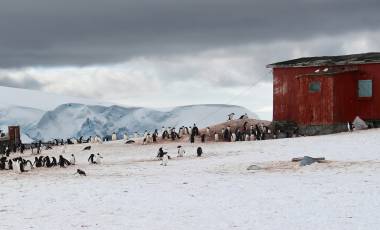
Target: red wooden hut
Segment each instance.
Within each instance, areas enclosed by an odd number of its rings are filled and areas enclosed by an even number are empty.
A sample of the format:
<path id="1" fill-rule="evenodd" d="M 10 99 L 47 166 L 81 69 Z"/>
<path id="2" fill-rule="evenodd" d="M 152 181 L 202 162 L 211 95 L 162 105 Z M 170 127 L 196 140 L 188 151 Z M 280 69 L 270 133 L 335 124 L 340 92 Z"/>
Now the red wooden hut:
<path id="1" fill-rule="evenodd" d="M 380 119 L 380 53 L 366 53 L 360 54 L 337 56 L 307 57 L 271 64 L 266 67 L 273 68 L 273 122 L 295 123 L 300 127 L 300 131 L 309 135 L 335 132 L 347 130 L 347 122 L 351 122 L 358 116 L 373 125 L 378 127 Z"/>

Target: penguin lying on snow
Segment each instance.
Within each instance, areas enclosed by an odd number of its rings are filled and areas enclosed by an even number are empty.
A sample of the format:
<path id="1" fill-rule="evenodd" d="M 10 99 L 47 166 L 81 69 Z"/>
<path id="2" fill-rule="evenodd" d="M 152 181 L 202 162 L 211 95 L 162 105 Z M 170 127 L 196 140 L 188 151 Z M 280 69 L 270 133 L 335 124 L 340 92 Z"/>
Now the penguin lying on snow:
<path id="1" fill-rule="evenodd" d="M 73 175 L 78 174 L 82 176 L 86 176 L 86 175 L 85 171 L 81 170 L 82 169 L 77 169 L 77 172 Z"/>
<path id="2" fill-rule="evenodd" d="M 91 146 L 88 146 L 84 147 L 85 148 L 81 151 L 90 150 L 91 150 Z"/>

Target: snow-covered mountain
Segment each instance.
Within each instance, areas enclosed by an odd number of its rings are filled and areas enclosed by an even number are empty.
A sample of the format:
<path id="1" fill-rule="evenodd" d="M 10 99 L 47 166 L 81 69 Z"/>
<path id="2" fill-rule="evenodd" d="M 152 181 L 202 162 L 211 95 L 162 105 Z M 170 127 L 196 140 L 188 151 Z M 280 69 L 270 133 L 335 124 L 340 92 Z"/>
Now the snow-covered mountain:
<path id="1" fill-rule="evenodd" d="M 0 107 L 0 129 L 7 133 L 7 127 L 10 125 L 18 125 L 24 128 L 21 131 L 21 138 L 23 142 L 27 143 L 32 141 L 32 139 L 28 137 L 29 136 L 25 134 L 25 129 L 27 129 L 31 126 L 42 117 L 45 112 L 45 111 L 38 109 L 19 106 L 9 106 L 5 107 Z"/>
<path id="2" fill-rule="evenodd" d="M 0 108 L 0 127 L 3 128 L 9 125 L 20 125 L 18 126 L 26 127 L 30 125 L 34 122 L 39 120 L 43 115 L 45 111 L 38 109 L 26 107 L 18 106 L 6 106 L 8 107 L 4 107 Z"/>
<path id="3" fill-rule="evenodd" d="M 70 103 L 63 104 L 51 111 L 44 112 L 40 110 L 30 108 L 13 106 L 2 110 L 0 120 L 1 125 L 10 125 L 17 124 L 21 125 L 22 131 L 31 138 L 36 140 L 38 139 L 49 140 L 53 138 L 85 137 L 97 135 L 104 136 L 109 135 L 114 131 L 121 137 L 126 131 L 130 134 L 137 132 L 141 133 L 145 130 L 150 130 L 159 129 L 163 126 L 169 127 L 190 126 L 196 123 L 198 127 L 203 127 L 213 124 L 225 121 L 229 113 L 233 112 L 238 115 L 246 113 L 251 117 L 256 117 L 256 115 L 241 106 L 209 104 L 205 105 L 194 105 L 175 107 L 171 109 L 162 110 L 138 107 L 106 106 Z"/>

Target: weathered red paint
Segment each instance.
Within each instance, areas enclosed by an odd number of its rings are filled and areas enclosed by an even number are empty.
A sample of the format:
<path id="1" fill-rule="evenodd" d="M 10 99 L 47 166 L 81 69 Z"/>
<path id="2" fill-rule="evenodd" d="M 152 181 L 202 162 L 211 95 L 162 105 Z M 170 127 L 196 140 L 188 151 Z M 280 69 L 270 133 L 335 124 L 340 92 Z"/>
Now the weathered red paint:
<path id="1" fill-rule="evenodd" d="M 20 127 L 18 126 L 8 126 L 9 143 L 10 146 L 17 145 L 21 143 L 20 136 Z"/>
<path id="2" fill-rule="evenodd" d="M 273 121 L 293 121 L 301 125 L 326 125 L 353 121 L 356 116 L 366 120 L 380 120 L 380 64 L 356 64 L 358 65 L 336 66 L 300 67 L 273 67 L 274 80 L 273 95 Z M 365 80 L 372 79 L 372 98 L 358 98 L 358 80 Z M 343 69 L 345 68 L 351 71 L 343 71 L 332 74 L 314 74 L 317 69 L 322 70 L 325 68 L 336 68 Z M 313 81 L 317 81 L 321 82 L 321 92 L 309 92 L 309 83 Z"/>

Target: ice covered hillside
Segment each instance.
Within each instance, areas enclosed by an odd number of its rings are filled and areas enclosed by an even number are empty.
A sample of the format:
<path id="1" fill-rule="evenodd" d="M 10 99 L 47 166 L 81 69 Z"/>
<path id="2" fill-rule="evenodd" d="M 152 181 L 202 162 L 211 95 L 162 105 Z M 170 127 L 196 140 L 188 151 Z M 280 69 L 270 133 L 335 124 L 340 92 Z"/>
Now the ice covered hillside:
<path id="1" fill-rule="evenodd" d="M 24 143 L 29 143 L 33 141 L 32 139 L 28 137 L 29 136 L 25 134 L 25 131 L 42 117 L 44 113 L 44 111 L 39 109 L 31 108 L 20 106 L 4 106 L 0 107 L 0 128 L 3 132 L 7 132 L 9 124 L 10 125 L 18 125 L 22 127 L 21 132 L 21 138 Z"/>
<path id="2" fill-rule="evenodd" d="M 39 109 L 31 108 L 20 106 L 3 106 L 1 107 L 0 108 L 0 126 L 3 127 L 10 125 L 19 125 L 23 127 L 26 127 L 33 124 L 33 123 L 37 121 L 43 116 L 44 112 L 44 111 Z"/>
<path id="3" fill-rule="evenodd" d="M 241 230 L 260 229 L 271 230 L 286 229 L 299 230 L 303 229 L 314 230 L 326 229 L 333 230 L 369 230 L 380 229 L 380 153 L 379 149 L 380 137 L 380 129 L 323 136 L 236 143 L 182 143 L 186 151 L 185 158 L 176 158 L 177 142 L 164 145 L 173 158 L 166 167 L 153 159 L 159 145 L 127 145 L 122 142 L 110 142 L 100 145 L 93 144 L 91 152 L 81 151 L 84 145 L 69 146 L 63 155 L 68 158 L 72 152 L 76 155 L 78 165 L 65 168 L 40 168 L 18 175 L 10 171 L 0 171 L 1 220 L 0 229 L 4 230 L 23 229 L 50 229 L 54 226 L 59 229 L 145 229 L 154 230 L 165 229 L 188 230 L 198 229 L 219 230 L 237 229 Z M 289 162 L 291 158 L 305 155 L 326 157 L 327 163 L 318 163 L 301 168 L 295 163 Z M 102 152 L 104 161 L 102 165 L 89 165 L 87 162 L 88 154 Z M 62 150 L 56 148 L 50 151 L 44 151 L 43 155 L 57 156 Z M 77 168 L 82 168 L 87 174 L 87 178 L 73 175 Z M 195 149 L 201 145 L 204 151 L 204 156 L 200 158 L 195 157 Z M 252 164 L 259 166 L 261 170 L 249 171 L 245 170 Z"/>
<path id="4" fill-rule="evenodd" d="M 126 132 L 132 134 L 135 132 L 144 132 L 145 130 L 154 131 L 154 129 L 159 129 L 163 126 L 178 127 L 183 125 L 190 126 L 195 123 L 200 127 L 225 121 L 229 113 L 233 112 L 239 115 L 246 113 L 251 117 L 256 117 L 256 115 L 241 106 L 209 104 L 205 105 L 193 105 L 176 107 L 165 111 L 147 108 L 139 107 L 104 106 L 69 103 L 58 106 L 56 109 L 46 112 L 38 122 L 28 128 L 26 132 L 31 138 L 48 140 L 52 138 L 64 138 L 85 136 L 83 137 L 98 135 L 103 136 L 112 134 L 112 132 L 116 132 L 120 138 Z"/>

